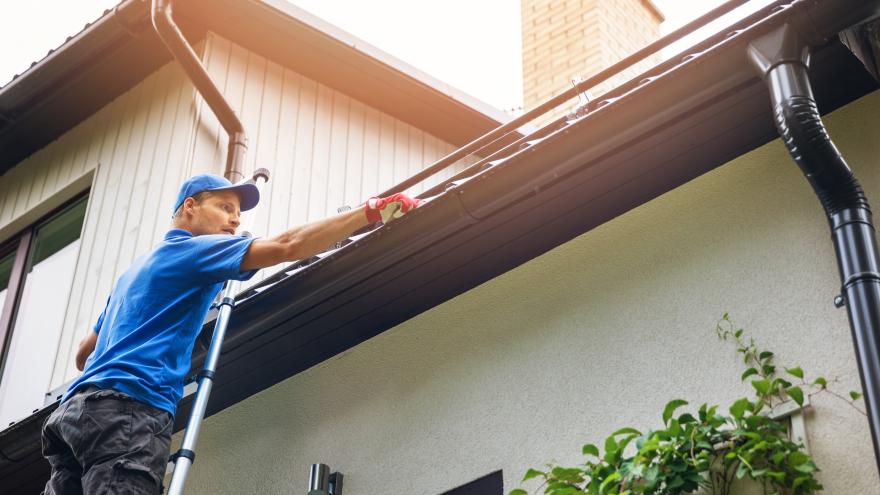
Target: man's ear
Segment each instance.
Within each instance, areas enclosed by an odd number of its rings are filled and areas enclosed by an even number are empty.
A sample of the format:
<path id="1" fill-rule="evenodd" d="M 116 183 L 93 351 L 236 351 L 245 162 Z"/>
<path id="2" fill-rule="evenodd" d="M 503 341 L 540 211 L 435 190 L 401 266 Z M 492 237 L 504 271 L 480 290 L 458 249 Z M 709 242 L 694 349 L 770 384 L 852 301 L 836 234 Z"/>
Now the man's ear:
<path id="1" fill-rule="evenodd" d="M 187 197 L 184 201 L 181 206 L 183 210 L 183 212 L 188 212 L 192 214 L 196 203 L 195 199 L 192 197 Z"/>

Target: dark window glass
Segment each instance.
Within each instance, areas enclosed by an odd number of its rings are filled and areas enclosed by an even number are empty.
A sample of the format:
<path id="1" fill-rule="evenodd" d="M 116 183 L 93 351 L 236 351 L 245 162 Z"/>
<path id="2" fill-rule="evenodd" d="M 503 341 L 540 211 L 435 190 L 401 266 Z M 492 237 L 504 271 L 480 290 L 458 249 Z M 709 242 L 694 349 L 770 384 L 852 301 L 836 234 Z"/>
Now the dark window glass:
<path id="1" fill-rule="evenodd" d="M 80 234 L 84 220 L 87 198 L 83 197 L 30 229 L 31 236 L 24 235 L 21 239 L 30 239 L 26 263 L 20 259 L 16 269 L 15 252 L 0 259 L 0 306 L 14 304 L 13 319 L 8 331 L 2 355 L 2 367 L 0 377 L 0 427 L 28 416 L 35 409 L 42 407 L 56 357 L 57 346 L 64 320 L 80 244 Z M 23 270 L 21 290 L 16 301 L 6 289 L 13 274 L 12 270 Z"/>
<path id="2" fill-rule="evenodd" d="M 79 239 L 85 215 L 86 205 L 86 200 L 83 198 L 48 220 L 38 227 L 36 241 L 29 262 L 29 269 L 42 262 L 70 244 Z"/>
<path id="3" fill-rule="evenodd" d="M 499 470 L 469 483 L 449 491 L 443 493 L 442 495 L 503 495 L 503 475 L 501 470 Z"/>

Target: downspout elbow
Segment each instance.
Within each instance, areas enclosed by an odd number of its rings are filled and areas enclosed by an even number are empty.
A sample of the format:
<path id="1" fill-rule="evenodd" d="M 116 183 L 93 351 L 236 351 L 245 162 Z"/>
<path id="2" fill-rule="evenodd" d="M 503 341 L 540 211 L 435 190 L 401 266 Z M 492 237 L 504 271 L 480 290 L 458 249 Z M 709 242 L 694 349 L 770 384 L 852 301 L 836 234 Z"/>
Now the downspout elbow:
<path id="1" fill-rule="evenodd" d="M 173 8 L 170 0 L 152 0 L 151 20 L 157 34 L 176 60 L 180 63 L 191 82 L 217 117 L 229 138 L 227 161 L 224 175 L 233 182 L 244 179 L 243 165 L 246 148 L 246 134 L 242 123 L 203 67 L 197 55 L 173 20 Z"/>
<path id="2" fill-rule="evenodd" d="M 797 34 L 791 26 L 785 26 L 775 33 L 750 45 L 749 50 L 750 60 L 763 77 L 770 90 L 774 121 L 781 138 L 793 158 L 815 191 L 830 221 L 843 211 L 850 208 L 869 210 L 863 190 L 840 152 L 832 141 L 823 123 L 811 89 L 808 73 L 809 52 L 805 43 L 798 39 Z"/>

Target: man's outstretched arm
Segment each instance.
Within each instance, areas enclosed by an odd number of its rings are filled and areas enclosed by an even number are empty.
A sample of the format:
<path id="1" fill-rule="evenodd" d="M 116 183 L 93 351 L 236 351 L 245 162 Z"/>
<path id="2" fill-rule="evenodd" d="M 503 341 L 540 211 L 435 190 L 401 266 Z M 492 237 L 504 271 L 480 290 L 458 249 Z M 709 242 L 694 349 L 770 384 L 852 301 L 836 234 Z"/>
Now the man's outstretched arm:
<path id="1" fill-rule="evenodd" d="M 327 250 L 328 246 L 347 237 L 357 230 L 371 223 L 381 220 L 386 222 L 399 217 L 418 205 L 418 201 L 402 195 L 397 194 L 387 198 L 372 198 L 365 204 L 346 212 L 290 229 L 269 239 L 257 239 L 251 245 L 242 262 L 240 270 L 245 271 L 268 267 L 287 261 L 305 259 Z"/>

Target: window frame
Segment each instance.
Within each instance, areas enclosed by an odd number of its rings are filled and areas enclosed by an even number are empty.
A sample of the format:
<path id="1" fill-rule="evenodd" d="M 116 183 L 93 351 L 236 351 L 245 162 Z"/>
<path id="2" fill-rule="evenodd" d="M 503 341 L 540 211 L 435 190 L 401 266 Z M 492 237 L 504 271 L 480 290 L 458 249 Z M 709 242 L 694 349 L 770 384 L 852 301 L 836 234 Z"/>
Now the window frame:
<path id="1" fill-rule="evenodd" d="M 12 331 L 16 318 L 23 290 L 27 276 L 27 266 L 33 254 L 33 247 L 36 236 L 36 231 L 48 221 L 82 199 L 89 196 L 91 188 L 77 194 L 54 209 L 4 241 L 0 242 L 0 257 L 15 253 L 5 300 L 0 308 L 0 378 L 5 370 L 8 349 L 12 340 Z M 80 240 L 82 237 L 82 230 L 80 230 Z M 86 222 L 84 217 L 83 226 Z"/>

